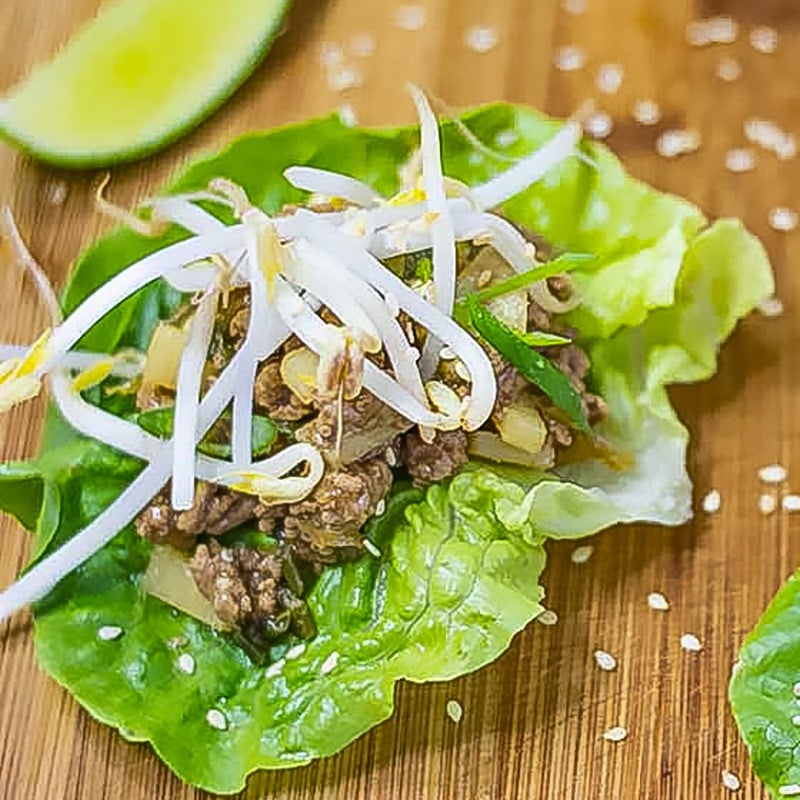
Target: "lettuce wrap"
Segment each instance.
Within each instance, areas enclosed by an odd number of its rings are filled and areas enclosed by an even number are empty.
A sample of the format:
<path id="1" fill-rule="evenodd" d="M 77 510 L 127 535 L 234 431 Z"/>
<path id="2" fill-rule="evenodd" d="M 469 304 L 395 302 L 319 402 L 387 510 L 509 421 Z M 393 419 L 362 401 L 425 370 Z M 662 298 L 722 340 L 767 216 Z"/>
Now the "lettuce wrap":
<path id="1" fill-rule="evenodd" d="M 147 741 L 182 780 L 216 793 L 236 793 L 254 769 L 295 767 L 334 753 L 392 714 L 396 681 L 445 681 L 492 663 L 543 609 L 544 590 L 539 583 L 548 538 L 579 538 L 616 524 L 642 521 L 679 526 L 691 517 L 691 484 L 686 468 L 688 434 L 670 404 L 667 385 L 705 380 L 715 372 L 718 348 L 739 320 L 773 292 L 773 278 L 763 246 L 735 220 L 708 221 L 694 205 L 634 181 L 605 146 L 583 142 L 580 157 L 568 159 L 504 205 L 505 216 L 544 238 L 557 251 L 593 254 L 571 272 L 583 301 L 568 317 L 592 363 L 591 388 L 603 396 L 611 412 L 600 433 L 631 461 L 623 471 L 599 462 L 573 464 L 548 473 L 527 475 L 473 463 L 450 481 L 424 489 L 403 487 L 393 492 L 384 514 L 368 522 L 366 533 L 381 555 L 325 570 L 307 600 L 319 632 L 311 642 L 281 641 L 261 664 L 229 637 L 141 591 L 152 545 L 128 526 L 35 605 L 35 642 L 40 665 L 98 720 L 115 727 L 130 741 Z M 223 177 L 241 186 L 253 203 L 269 213 L 308 199 L 282 177 L 287 167 L 306 165 L 348 173 L 388 196 L 398 189 L 398 169 L 418 146 L 418 128 L 351 129 L 332 117 L 243 137 L 218 154 L 193 164 L 165 192 L 202 192 L 212 179 Z M 140 475 L 142 462 L 74 432 L 51 408 L 39 458 L 0 469 L 0 506 L 33 532 L 33 559 L 38 563 L 92 521 Z M 440 127 L 445 174 L 473 186 L 553 138 L 561 125 L 526 107 L 497 104 L 466 112 L 461 121 L 485 144 L 506 143 L 500 158 L 475 147 L 452 122 Z M 113 310 L 81 339 L 80 347 L 106 353 L 129 347 L 145 351 L 156 323 L 173 313 L 179 295 L 163 282 L 155 282 Z M 174 226 L 160 237 L 148 238 L 124 228 L 105 236 L 78 260 L 62 299 L 66 314 L 125 266 L 186 236 Z"/>

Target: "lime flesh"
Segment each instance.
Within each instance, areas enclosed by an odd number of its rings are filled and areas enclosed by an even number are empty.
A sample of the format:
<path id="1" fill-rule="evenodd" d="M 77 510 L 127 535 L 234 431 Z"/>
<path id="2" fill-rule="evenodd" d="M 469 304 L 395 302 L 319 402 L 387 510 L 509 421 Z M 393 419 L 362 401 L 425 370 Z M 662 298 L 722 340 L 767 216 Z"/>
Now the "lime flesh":
<path id="1" fill-rule="evenodd" d="M 69 166 L 100 166 L 140 157 L 161 147 L 186 132 L 226 99 L 247 77 L 265 53 L 277 33 L 290 0 L 119 0 L 105 6 L 53 59 L 35 68 L 9 95 L 0 100 L 0 133 L 42 160 Z"/>

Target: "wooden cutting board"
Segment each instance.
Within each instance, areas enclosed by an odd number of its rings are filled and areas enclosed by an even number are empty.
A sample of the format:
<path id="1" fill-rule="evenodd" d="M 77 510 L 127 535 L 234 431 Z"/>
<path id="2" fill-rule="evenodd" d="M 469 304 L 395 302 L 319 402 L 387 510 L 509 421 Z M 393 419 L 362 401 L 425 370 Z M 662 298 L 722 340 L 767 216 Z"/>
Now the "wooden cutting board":
<path id="1" fill-rule="evenodd" d="M 800 232 L 777 233 L 767 225 L 770 208 L 800 203 L 798 160 L 782 162 L 759 150 L 755 171 L 736 175 L 724 168 L 726 152 L 744 143 L 742 125 L 750 117 L 767 117 L 800 134 L 800 6 L 793 0 L 586 0 L 583 14 L 579 2 L 548 0 L 420 0 L 426 17 L 419 31 L 398 27 L 396 0 L 297 0 L 285 35 L 245 87 L 197 132 L 145 162 L 113 170 L 109 197 L 126 206 L 147 195 L 186 159 L 220 146 L 245 131 L 318 115 L 348 103 L 367 124 L 409 122 L 414 114 L 403 84 L 411 79 L 454 107 L 499 99 L 531 103 L 553 114 L 566 115 L 592 96 L 615 121 L 609 142 L 634 174 L 660 188 L 690 197 L 712 216 L 739 215 L 766 243 L 775 265 L 785 313 L 776 319 L 755 315 L 741 326 L 724 349 L 718 376 L 706 384 L 678 389 L 672 395 L 693 436 L 689 461 L 699 499 L 713 487 L 721 491 L 722 510 L 675 531 L 633 525 L 597 536 L 589 563 L 572 564 L 573 545 L 552 546 L 545 578 L 548 606 L 559 613 L 557 626 L 530 625 L 494 665 L 451 684 L 399 687 L 395 716 L 336 757 L 303 769 L 255 776 L 242 797 L 305 800 L 328 798 L 439 798 L 451 800 L 587 800 L 624 799 L 703 800 L 726 797 L 720 772 L 732 769 L 742 780 L 741 798 L 766 798 L 752 776 L 726 702 L 727 681 L 738 645 L 781 582 L 800 561 L 800 515 L 760 513 L 758 467 L 777 461 L 790 468 L 789 488 L 800 489 L 800 377 L 797 369 Z M 199 798 L 207 795 L 181 785 L 145 745 L 131 745 L 90 717 L 36 668 L 27 613 L 0 627 L 0 797 L 18 800 L 128 798 Z M 93 212 L 91 184 L 98 174 L 48 169 L 0 144 L 0 201 L 10 204 L 34 253 L 59 283 L 76 254 L 108 225 Z M 0 92 L 48 54 L 97 9 L 97 0 L 0 2 Z M 46 322 L 32 290 L 6 262 L 0 270 L 0 340 L 27 341 Z M 346 55 L 363 78 L 363 85 L 339 94 L 330 88 L 319 50 L 329 41 L 349 52 L 353 36 L 365 33 L 374 37 L 374 55 Z M 3 418 L 3 456 L 9 458 L 34 453 L 43 406 L 36 402 Z M 683 28 L 695 17 L 731 12 L 742 25 L 736 43 L 700 48 L 687 46 Z M 0 586 L 11 582 L 26 559 L 27 537 L 5 520 L 0 541 Z M 669 127 L 699 130 L 703 145 L 693 154 L 669 161 L 655 154 L 656 134 Z M 780 35 L 778 51 L 770 56 L 752 49 L 747 34 L 752 24 L 776 25 Z M 619 93 L 605 96 L 596 89 L 597 68 L 615 62 L 626 70 Z M 630 117 L 635 100 L 651 98 L 661 104 L 663 123 L 645 128 Z M 467 31 L 478 24 L 497 31 L 497 46 L 482 54 L 467 47 Z M 586 66 L 568 73 L 554 67 L 561 46 L 582 47 Z M 617 656 L 616 672 L 599 671 L 591 655 L 598 647 Z M 728 83 L 715 75 L 723 58 L 741 65 L 741 77 Z M 671 603 L 666 614 L 649 610 L 646 596 L 660 590 Z M 603 730 L 624 724 L 629 736 L 619 745 L 602 740 Z M 692 655 L 678 645 L 684 632 L 698 635 L 704 649 Z M 444 714 L 447 700 L 458 699 L 465 712 L 459 725 Z"/>

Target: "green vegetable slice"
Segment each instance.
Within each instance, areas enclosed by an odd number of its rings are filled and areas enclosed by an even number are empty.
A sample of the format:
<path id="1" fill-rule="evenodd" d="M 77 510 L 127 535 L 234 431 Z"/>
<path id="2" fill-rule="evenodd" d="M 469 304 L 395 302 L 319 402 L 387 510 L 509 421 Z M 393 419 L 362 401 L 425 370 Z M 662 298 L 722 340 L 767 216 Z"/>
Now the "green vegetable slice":
<path id="1" fill-rule="evenodd" d="M 542 235 L 562 252 L 603 254 L 602 260 L 577 265 L 570 274 L 590 302 L 570 315 L 569 324 L 582 320 L 580 344 L 590 352 L 594 385 L 612 408 L 602 433 L 618 451 L 631 454 L 632 468 L 619 472 L 595 463 L 570 466 L 555 475 L 530 477 L 528 490 L 487 470 L 471 470 L 425 493 L 400 491 L 381 518 L 365 531 L 383 555 L 325 572 L 310 599 L 322 635 L 269 676 L 290 645 L 274 649 L 271 666 L 255 667 L 238 647 L 138 592 L 138 580 L 147 563 L 149 545 L 127 529 L 36 607 L 36 647 L 43 667 L 97 718 L 119 728 L 129 739 L 150 741 L 163 759 L 186 781 L 220 793 L 237 791 L 252 770 L 296 765 L 337 751 L 391 713 L 393 685 L 402 676 L 418 681 L 450 679 L 494 660 L 539 608 L 543 540 L 548 537 L 580 537 L 617 523 L 641 520 L 678 525 L 689 517 L 691 486 L 686 471 L 687 433 L 670 406 L 666 384 L 704 379 L 714 372 L 718 347 L 740 317 L 774 289 L 764 250 L 737 222 L 723 221 L 708 227 L 696 207 L 633 181 L 603 146 L 585 146 L 596 168 L 574 159 L 504 206 L 506 216 Z M 397 188 L 397 168 L 419 143 L 416 129 L 351 130 L 332 118 L 245 137 L 217 156 L 193 165 L 170 191 L 203 189 L 211 178 L 224 176 L 242 185 L 254 202 L 271 212 L 305 197 L 281 178 L 285 167 L 301 164 L 346 171 L 390 196 Z M 13 507 L 20 520 L 38 522 L 37 551 L 51 551 L 105 507 L 140 470 L 139 463 L 79 437 L 51 412 L 43 448 L 24 504 Z M 118 270 L 183 234 L 175 229 L 153 240 L 120 229 L 96 243 L 77 264 L 64 299 L 68 311 Z M 156 284 L 114 311 L 85 337 L 82 347 L 98 350 L 145 345 L 156 321 L 174 307 L 175 294 Z M 558 124 L 527 108 L 496 105 L 467 112 L 463 121 L 485 142 L 510 129 L 519 134 L 511 153 L 520 157 L 552 136 Z M 501 166 L 476 153 L 454 126 L 442 126 L 446 174 L 471 184 L 490 178 Z M 178 652 L 168 645 L 182 635 L 197 665 L 191 677 L 175 670 Z M 124 635 L 109 642 L 97 639 L 99 625 L 120 625 Z M 215 707 L 225 715 L 226 731 L 211 728 L 205 715 Z M 630 291 L 623 295 L 616 289 L 625 269 L 631 269 Z M 44 495 L 60 498 L 60 508 L 45 513 Z M 12 492 L 0 492 L 0 504 L 6 503 Z"/>
<path id="2" fill-rule="evenodd" d="M 68 166 L 99 166 L 139 157 L 160 148 L 195 126 L 225 100 L 252 71 L 276 36 L 290 0 L 230 0 L 214 3 L 191 0 L 118 0 L 105 6 L 52 60 L 38 66 L 0 103 L 0 133 L 40 159 Z"/>
<path id="3" fill-rule="evenodd" d="M 477 332 L 504 357 L 527 379 L 543 391 L 559 409 L 563 410 L 578 429 L 586 433 L 591 431 L 583 406 L 580 394 L 566 375 L 562 372 L 547 358 L 532 348 L 530 342 L 536 340 L 536 334 L 531 335 L 516 331 L 503 323 L 487 308 L 480 303 L 475 295 L 470 295 L 466 300 L 472 324 Z"/>
<path id="4" fill-rule="evenodd" d="M 734 669 L 729 689 L 730 699 L 735 718 L 749 750 L 754 771 L 765 784 L 773 797 L 781 797 L 780 787 L 800 784 L 800 729 L 794 720 L 800 712 L 796 687 L 800 678 L 800 571 L 781 588 L 752 632 L 747 636 Z"/>

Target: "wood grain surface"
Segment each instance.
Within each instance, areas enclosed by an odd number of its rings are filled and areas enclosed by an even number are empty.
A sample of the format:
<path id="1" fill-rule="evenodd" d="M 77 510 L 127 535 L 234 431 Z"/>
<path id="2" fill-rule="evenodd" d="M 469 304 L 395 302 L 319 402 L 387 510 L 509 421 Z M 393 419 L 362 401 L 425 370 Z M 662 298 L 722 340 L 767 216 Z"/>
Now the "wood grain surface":
<path id="1" fill-rule="evenodd" d="M 760 150 L 755 171 L 736 175 L 724 169 L 725 152 L 743 143 L 742 124 L 749 117 L 767 117 L 800 134 L 800 5 L 794 0 L 589 0 L 580 14 L 551 0 L 421 0 L 427 18 L 421 30 L 405 31 L 396 26 L 396 0 L 296 0 L 286 33 L 244 87 L 215 115 L 187 138 L 144 162 L 114 169 L 109 195 L 125 206 L 145 197 L 187 159 L 220 146 L 239 133 L 329 112 L 348 102 L 365 124 L 399 123 L 414 119 L 404 83 L 412 79 L 453 107 L 500 99 L 527 102 L 554 114 L 568 114 L 592 96 L 616 123 L 609 143 L 637 177 L 693 199 L 711 215 L 739 215 L 765 242 L 773 259 L 785 314 L 775 319 L 754 314 L 726 345 L 716 379 L 672 393 L 692 436 L 690 464 L 698 501 L 713 486 L 722 493 L 722 510 L 675 531 L 638 526 L 612 530 L 592 540 L 594 555 L 585 565 L 571 563 L 572 545 L 552 546 L 545 578 L 548 605 L 559 613 L 557 626 L 530 625 L 494 665 L 447 685 L 399 686 L 396 715 L 337 756 L 303 769 L 254 776 L 241 797 L 281 799 L 602 800 L 703 800 L 727 797 L 720 775 L 727 768 L 742 777 L 741 798 L 766 798 L 751 773 L 726 702 L 727 683 L 737 647 L 781 582 L 800 561 L 800 515 L 760 514 L 758 467 L 778 461 L 791 469 L 789 486 L 800 490 L 800 373 L 799 366 L 800 232 L 772 232 L 767 215 L 773 206 L 798 204 L 798 160 L 782 162 Z M 87 715 L 35 666 L 28 614 L 0 627 L 0 796 L 9 800 L 198 799 L 208 796 L 182 785 L 145 745 L 131 745 Z M 77 253 L 108 225 L 92 210 L 91 185 L 97 173 L 49 170 L 0 143 L 0 201 L 10 204 L 35 255 L 60 283 Z M 97 0 L 0 1 L 0 93 L 58 47 L 98 6 Z M 46 320 L 34 294 L 6 254 L 0 254 L 0 340 L 28 341 Z M 375 39 L 375 54 L 349 57 L 363 74 L 363 86 L 338 94 L 330 88 L 318 56 L 325 41 L 349 48 L 352 35 L 367 32 Z M 2 420 L 3 456 L 18 457 L 35 452 L 43 405 L 36 401 Z M 731 12 L 742 24 L 737 42 L 700 49 L 687 46 L 683 28 L 694 17 Z M 0 586 L 10 584 L 26 559 L 27 535 L 4 520 L 0 540 Z M 701 131 L 699 152 L 669 161 L 654 153 L 657 132 L 683 126 Z M 623 65 L 626 77 L 617 95 L 601 96 L 594 85 L 598 66 L 609 61 Z M 648 129 L 632 121 L 631 106 L 637 98 L 656 98 L 665 113 L 662 125 Z M 758 53 L 747 42 L 750 25 L 775 24 L 781 36 L 776 54 Z M 478 23 L 496 28 L 497 47 L 481 55 L 465 46 L 465 31 Z M 579 45 L 588 54 L 585 67 L 570 73 L 554 68 L 555 53 L 563 45 Z M 741 79 L 725 83 L 714 74 L 722 57 L 735 57 L 743 67 Z M 612 652 L 620 663 L 615 673 L 600 672 L 591 655 L 597 647 Z M 628 738 L 618 745 L 602 740 L 602 731 L 617 723 L 628 728 Z M 646 596 L 657 589 L 672 603 L 666 614 L 649 610 Z M 688 654 L 678 645 L 684 631 L 699 636 L 703 652 Z M 451 697 L 463 705 L 464 719 L 456 726 L 444 713 Z M 52 201 L 65 188 L 65 202 Z"/>

